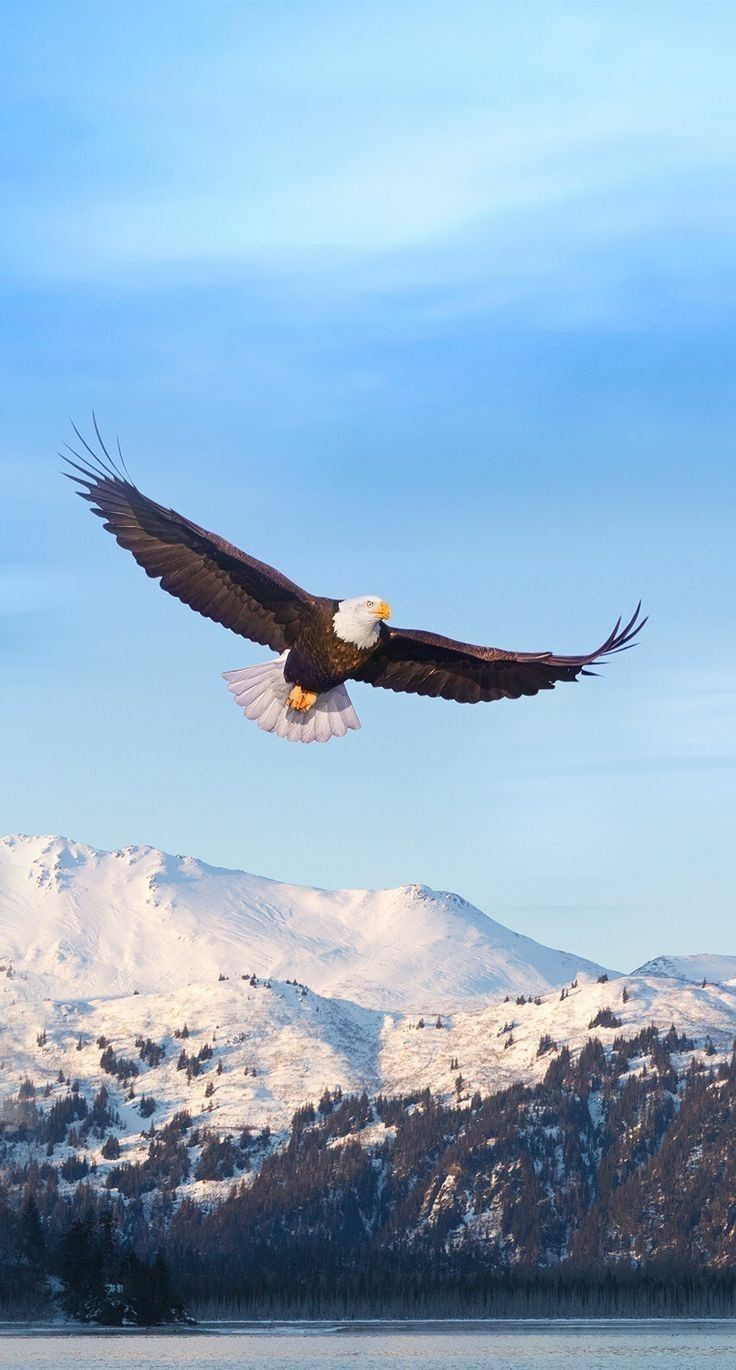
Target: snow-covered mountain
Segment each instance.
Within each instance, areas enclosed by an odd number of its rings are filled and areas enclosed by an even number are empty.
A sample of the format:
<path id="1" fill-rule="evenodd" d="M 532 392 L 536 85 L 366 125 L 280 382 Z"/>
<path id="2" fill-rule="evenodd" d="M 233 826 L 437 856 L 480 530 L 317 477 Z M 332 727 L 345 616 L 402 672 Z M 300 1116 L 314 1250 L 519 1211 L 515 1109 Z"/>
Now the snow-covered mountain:
<path id="1" fill-rule="evenodd" d="M 437 1012 L 511 994 L 539 994 L 578 977 L 597 977 L 603 968 L 571 953 L 551 949 L 498 924 L 459 896 L 414 885 L 379 891 L 306 889 L 235 871 L 215 868 L 188 856 L 171 856 L 150 847 L 130 847 L 110 854 L 61 837 L 10 836 L 0 840 L 0 959 L 32 979 L 47 996 L 70 998 L 131 994 L 167 994 L 193 983 L 251 975 L 299 980 L 321 995 L 345 998 L 373 1009 Z"/>
<path id="2" fill-rule="evenodd" d="M 519 1002 L 494 999 L 478 1009 L 424 1016 L 367 1009 L 350 1002 L 323 997 L 300 985 L 276 980 L 208 980 L 162 993 L 42 1000 L 35 985 L 15 972 L 0 975 L 0 1132 L 3 1101 L 15 1096 L 23 1079 L 33 1080 L 39 1100 L 49 1107 L 76 1081 L 89 1102 L 104 1083 L 120 1115 L 125 1136 L 124 1157 L 131 1160 L 147 1147 L 139 1104 L 144 1095 L 156 1100 L 152 1120 L 158 1129 L 183 1107 L 198 1121 L 220 1129 L 264 1128 L 283 1132 L 295 1110 L 308 1101 L 316 1102 L 326 1089 L 394 1096 L 428 1088 L 440 1099 L 452 1100 L 460 1074 L 465 1092 L 486 1095 L 518 1081 L 533 1082 L 543 1077 L 553 1053 L 566 1046 L 576 1054 L 592 1035 L 609 1046 L 618 1035 L 631 1036 L 654 1023 L 664 1033 L 672 1024 L 693 1039 L 693 1049 L 701 1058 L 709 1039 L 717 1060 L 728 1060 L 736 1030 L 736 986 L 693 985 L 657 977 L 626 977 L 602 983 L 585 982 Z M 140 1052 L 145 1041 L 156 1044 L 155 1059 Z M 111 1048 L 113 1055 L 103 1066 L 102 1055 Z"/>
<path id="3" fill-rule="evenodd" d="M 609 978 L 594 964 L 515 935 L 458 897 L 415 886 L 376 892 L 303 890 L 140 846 L 109 854 L 61 838 L 13 837 L 0 840 L 0 1156 L 25 1163 L 51 1155 L 66 1186 L 87 1172 L 115 1188 L 119 1166 L 150 1160 L 151 1128 L 164 1131 L 185 1109 L 204 1147 L 207 1135 L 261 1137 L 254 1161 L 284 1142 L 293 1112 L 329 1093 L 410 1096 L 427 1089 L 443 1103 L 491 1094 L 514 1082 L 535 1083 L 566 1047 L 575 1058 L 592 1036 L 610 1052 L 615 1039 L 674 1027 L 681 1036 L 677 1069 L 704 1063 L 726 1069 L 736 1028 L 736 961 L 726 957 L 660 958 L 632 976 Z M 205 1197 L 213 1180 L 195 1176 L 188 1184 L 196 1197 Z"/>
<path id="4" fill-rule="evenodd" d="M 340 1253 L 405 1249 L 441 1269 L 444 1250 L 510 1268 L 591 1259 L 591 1250 L 624 1264 L 659 1251 L 689 1258 L 693 1247 L 725 1267 L 733 1255 L 736 957 L 660 957 L 631 976 L 608 976 L 600 967 L 511 933 L 456 896 L 414 886 L 375 892 L 300 889 L 140 846 L 109 854 L 59 838 L 10 837 L 0 843 L 0 1267 L 37 1277 L 32 1236 L 41 1220 L 49 1252 L 93 1202 L 106 1209 L 121 1248 L 198 1252 L 197 1291 L 212 1262 L 219 1292 L 224 1249 L 242 1269 L 277 1272 L 286 1232 L 305 1251 Z"/>
<path id="5" fill-rule="evenodd" d="M 703 980 L 709 983 L 727 984 L 736 981 L 736 956 L 729 956 L 703 953 L 689 956 L 659 956 L 643 964 L 632 974 L 647 976 L 660 976 L 697 984 L 701 984 Z"/>

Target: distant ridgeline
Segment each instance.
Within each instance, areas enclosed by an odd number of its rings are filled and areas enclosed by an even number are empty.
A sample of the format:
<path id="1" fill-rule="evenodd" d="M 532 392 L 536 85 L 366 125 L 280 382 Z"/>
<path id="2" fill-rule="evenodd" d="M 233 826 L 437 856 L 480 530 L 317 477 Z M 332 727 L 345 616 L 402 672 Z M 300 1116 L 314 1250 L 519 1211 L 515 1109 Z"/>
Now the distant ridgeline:
<path id="1" fill-rule="evenodd" d="M 148 1156 L 140 1162 L 114 1165 L 97 1184 L 86 1153 L 102 1139 L 114 1161 L 116 1116 L 105 1091 L 88 1101 L 73 1087 L 50 1107 L 28 1081 L 2 1111 L 3 1188 L 0 1192 L 0 1290 L 4 1313 L 45 1312 L 56 1297 L 70 1315 L 87 1321 L 152 1323 L 181 1318 L 183 1311 L 249 1316 L 732 1315 L 736 1313 L 736 1147 L 736 1058 L 713 1060 L 682 1033 L 650 1028 L 603 1043 L 593 1036 L 576 1056 L 542 1036 L 537 1051 L 550 1062 L 541 1083 L 517 1083 L 491 1096 L 468 1095 L 458 1067 L 454 1102 L 439 1101 L 427 1090 L 404 1097 L 328 1094 L 295 1112 L 287 1138 L 252 1132 L 224 1133 L 194 1123 L 185 1109 L 149 1133 Z M 189 1188 L 195 1179 L 212 1182 L 197 1202 Z M 67 1159 L 60 1168 L 52 1162 L 62 1138 Z"/>

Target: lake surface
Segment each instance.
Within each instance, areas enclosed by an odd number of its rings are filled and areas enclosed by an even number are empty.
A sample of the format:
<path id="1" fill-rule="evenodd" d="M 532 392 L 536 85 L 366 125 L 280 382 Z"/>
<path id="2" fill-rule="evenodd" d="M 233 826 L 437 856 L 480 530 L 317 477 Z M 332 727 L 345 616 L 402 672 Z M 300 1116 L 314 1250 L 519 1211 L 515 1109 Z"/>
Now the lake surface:
<path id="1" fill-rule="evenodd" d="M 157 1370 L 174 1366 L 194 1370 L 301 1370 L 314 1366 L 321 1370 L 384 1370 L 480 1370 L 610 1370 L 619 1366 L 632 1370 L 736 1370 L 736 1322 L 682 1323 L 500 1323 L 344 1325 L 334 1324 L 253 1325 L 243 1324 L 204 1324 L 194 1331 L 106 1333 L 95 1331 L 0 1328 L 0 1366 L 5 1370 L 52 1370 L 67 1365 L 79 1370 Z"/>

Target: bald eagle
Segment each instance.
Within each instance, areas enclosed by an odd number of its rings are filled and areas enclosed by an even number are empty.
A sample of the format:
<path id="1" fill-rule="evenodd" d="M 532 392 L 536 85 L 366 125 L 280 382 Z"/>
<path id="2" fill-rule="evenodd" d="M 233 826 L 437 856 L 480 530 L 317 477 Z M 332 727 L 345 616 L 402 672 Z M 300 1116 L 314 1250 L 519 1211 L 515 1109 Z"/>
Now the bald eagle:
<path id="1" fill-rule="evenodd" d="M 142 494 L 132 482 L 118 446 L 118 460 L 111 457 L 93 421 L 101 451 L 97 453 L 74 427 L 87 456 L 66 445 L 72 456 L 63 458 L 76 474 L 66 473 L 107 529 L 161 587 L 199 613 L 279 654 L 264 664 L 223 673 L 236 704 L 262 729 L 297 743 L 324 742 L 361 727 L 344 684 L 349 679 L 392 690 L 470 703 L 534 695 L 562 681 L 573 681 L 603 659 L 630 646 L 646 620 L 640 618 L 640 604 L 624 628 L 620 620 L 599 648 L 583 655 L 561 656 L 549 652 L 523 653 L 459 642 L 436 633 L 388 627 L 391 609 L 381 594 L 336 599 L 310 594 L 275 569 Z"/>

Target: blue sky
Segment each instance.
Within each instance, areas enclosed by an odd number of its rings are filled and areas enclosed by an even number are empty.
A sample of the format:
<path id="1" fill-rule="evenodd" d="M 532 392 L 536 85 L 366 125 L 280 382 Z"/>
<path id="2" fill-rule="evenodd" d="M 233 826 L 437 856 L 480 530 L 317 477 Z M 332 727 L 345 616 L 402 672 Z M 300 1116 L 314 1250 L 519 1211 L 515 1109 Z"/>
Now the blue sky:
<path id="1" fill-rule="evenodd" d="M 0 706 L 4 723 L 0 829 L 61 832 L 107 848 L 142 841 L 301 883 L 361 886 L 417 881 L 456 890 L 518 930 L 625 969 L 660 951 L 733 951 L 734 674 L 735 154 L 732 61 L 736 30 L 734 6 L 716 3 L 319 3 L 6 3 L 3 7 L 3 230 Z M 381 593 L 394 605 L 395 621 L 521 649 L 587 650 L 642 596 L 652 619 L 640 646 L 593 680 L 530 700 L 470 708 L 354 688 L 363 732 L 324 748 L 288 747 L 241 720 L 218 673 L 265 657 L 158 591 L 72 496 L 55 455 L 72 417 L 87 427 L 93 405 L 105 434 L 118 434 L 138 485 L 325 594 Z"/>

